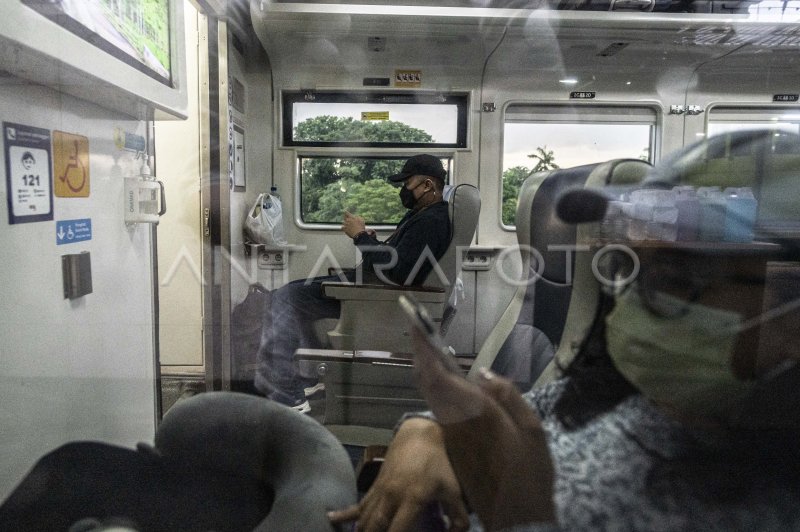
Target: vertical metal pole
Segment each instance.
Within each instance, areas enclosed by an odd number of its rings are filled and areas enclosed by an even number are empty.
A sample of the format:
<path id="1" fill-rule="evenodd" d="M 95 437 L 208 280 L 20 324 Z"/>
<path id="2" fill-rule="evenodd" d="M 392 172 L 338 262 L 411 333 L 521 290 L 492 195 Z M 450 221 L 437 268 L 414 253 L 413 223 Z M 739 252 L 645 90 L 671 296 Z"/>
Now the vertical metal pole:
<path id="1" fill-rule="evenodd" d="M 208 59 L 207 67 L 208 81 L 208 207 L 210 211 L 209 225 L 210 273 L 210 283 L 206 288 L 210 293 L 210 319 L 203 320 L 212 328 L 205 336 L 211 346 L 205 350 L 206 389 L 211 390 L 230 390 L 230 237 L 229 156 L 228 75 L 227 52 L 227 24 L 209 16 L 207 25 Z"/>

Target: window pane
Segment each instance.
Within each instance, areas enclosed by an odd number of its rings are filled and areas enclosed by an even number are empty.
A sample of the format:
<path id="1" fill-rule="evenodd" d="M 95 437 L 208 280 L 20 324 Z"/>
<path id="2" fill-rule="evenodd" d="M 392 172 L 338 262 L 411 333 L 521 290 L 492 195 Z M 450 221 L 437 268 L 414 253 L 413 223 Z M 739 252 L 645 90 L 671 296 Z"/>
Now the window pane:
<path id="1" fill-rule="evenodd" d="M 800 197 L 800 181 L 797 170 L 800 159 L 800 146 L 795 143 L 793 138 L 778 133 L 784 131 L 796 134 L 800 133 L 800 108 L 714 108 L 710 113 L 706 131 L 709 136 L 750 129 L 769 129 L 775 131 L 769 150 L 760 157 L 749 150 L 735 150 L 725 144 L 720 153 L 710 154 L 708 164 L 702 169 L 707 173 L 725 177 L 734 186 L 752 186 L 758 203 L 757 228 L 772 234 L 780 234 L 785 231 L 796 234 L 800 229 L 800 216 L 796 208 L 796 198 Z M 772 186 L 763 187 L 758 184 L 758 176 L 769 177 Z"/>
<path id="2" fill-rule="evenodd" d="M 410 142 L 452 144 L 457 141 L 456 131 L 457 115 L 457 106 L 429 105 L 364 104 L 341 103 L 331 104 L 297 103 L 293 107 L 294 141 L 349 141 L 406 143 Z"/>
<path id="3" fill-rule="evenodd" d="M 706 132 L 708 136 L 739 130 L 752 129 L 771 129 L 796 133 L 800 133 L 800 109 L 796 108 L 729 108 L 719 107 L 711 109 Z"/>
<path id="4" fill-rule="evenodd" d="M 284 94 L 284 145 L 320 146 L 339 145 L 362 146 L 403 146 L 466 147 L 466 95 L 404 94 L 400 95 L 371 93 L 366 94 L 328 93 L 313 95 L 313 100 L 306 102 L 300 94 Z"/>
<path id="5" fill-rule="evenodd" d="M 513 227 L 514 223 L 519 188 L 527 176 L 534 172 L 558 168 L 565 168 L 620 158 L 637 158 L 650 161 L 652 124 L 630 123 L 586 123 L 518 122 L 506 122 L 504 133 L 502 224 Z"/>
<path id="6" fill-rule="evenodd" d="M 395 225 L 406 212 L 399 199 L 399 183 L 388 182 L 388 177 L 401 171 L 407 157 L 384 158 L 374 157 L 300 157 L 299 158 L 300 171 L 301 219 L 304 223 L 341 224 L 344 211 L 348 211 L 363 217 L 369 225 Z M 442 157 L 443 165 L 450 176 L 451 159 Z"/>

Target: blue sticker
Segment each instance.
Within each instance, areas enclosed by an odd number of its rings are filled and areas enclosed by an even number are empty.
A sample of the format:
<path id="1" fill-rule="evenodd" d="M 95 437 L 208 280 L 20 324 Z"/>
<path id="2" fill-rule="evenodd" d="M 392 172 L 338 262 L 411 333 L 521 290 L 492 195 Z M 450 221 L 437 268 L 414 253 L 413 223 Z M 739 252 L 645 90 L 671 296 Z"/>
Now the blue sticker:
<path id="1" fill-rule="evenodd" d="M 92 236 L 92 228 L 91 219 L 77 219 L 73 220 L 62 220 L 56 222 L 56 241 L 57 245 L 67 244 L 91 240 Z"/>

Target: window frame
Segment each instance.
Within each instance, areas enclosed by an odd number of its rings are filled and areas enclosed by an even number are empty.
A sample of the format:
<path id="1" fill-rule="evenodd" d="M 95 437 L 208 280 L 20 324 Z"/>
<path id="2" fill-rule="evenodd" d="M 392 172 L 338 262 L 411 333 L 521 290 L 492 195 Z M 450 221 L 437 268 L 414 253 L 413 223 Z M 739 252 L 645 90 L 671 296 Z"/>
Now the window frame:
<path id="1" fill-rule="evenodd" d="M 468 148 L 468 123 L 470 94 L 466 92 L 435 92 L 394 90 L 378 91 L 282 91 L 281 138 L 281 147 L 311 147 L 315 148 L 334 147 L 363 148 L 389 148 L 464 149 Z M 374 104 L 399 103 L 413 105 L 414 103 L 427 104 L 455 104 L 457 108 L 456 143 L 389 143 L 338 141 L 297 141 L 293 139 L 293 104 L 298 103 L 305 103 L 309 101 L 324 103 L 355 103 Z"/>
<path id="2" fill-rule="evenodd" d="M 504 107 L 502 121 L 502 143 L 500 155 L 500 181 L 498 189 L 498 200 L 497 219 L 502 230 L 508 232 L 516 232 L 516 225 L 503 224 L 503 189 L 502 176 L 504 172 L 505 146 L 505 135 L 506 125 L 510 123 L 572 124 L 634 125 L 632 124 L 650 125 L 649 144 L 650 151 L 648 161 L 652 164 L 659 158 L 658 132 L 661 126 L 663 111 L 660 102 L 637 101 L 633 106 L 630 102 L 597 102 L 589 104 L 577 104 L 573 102 L 540 102 L 518 101 L 507 103 Z"/>
<path id="3" fill-rule="evenodd" d="M 706 114 L 704 128 L 704 134 L 708 137 L 711 123 L 732 124 L 745 124 L 749 122 L 762 124 L 776 122 L 786 114 L 793 115 L 789 123 L 798 123 L 798 134 L 800 134 L 800 104 L 795 102 L 787 104 L 758 105 L 748 104 L 738 105 L 727 102 L 709 105 Z"/>

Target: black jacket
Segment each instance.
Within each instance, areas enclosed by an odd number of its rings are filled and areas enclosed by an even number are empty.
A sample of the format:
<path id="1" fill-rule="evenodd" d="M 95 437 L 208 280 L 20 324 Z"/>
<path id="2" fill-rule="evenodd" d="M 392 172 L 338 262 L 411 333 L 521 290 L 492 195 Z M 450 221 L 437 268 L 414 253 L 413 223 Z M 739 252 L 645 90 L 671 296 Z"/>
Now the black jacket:
<path id="1" fill-rule="evenodd" d="M 376 271 L 380 271 L 388 280 L 400 285 L 421 285 L 433 267 L 432 261 L 423 254 L 426 247 L 430 250 L 430 254 L 437 260 L 443 256 L 450 242 L 451 230 L 447 202 L 442 201 L 424 208 L 418 212 L 409 210 L 398 224 L 396 231 L 384 242 L 380 242 L 374 237 L 364 233 L 356 237 L 354 241 L 362 252 L 363 261 L 359 266 L 363 272 L 365 280 L 374 280 L 377 275 Z M 393 267 L 384 269 L 383 265 L 389 265 L 392 259 L 392 252 L 373 248 L 382 248 L 386 246 L 392 247 L 396 252 L 397 262 Z M 418 262 L 421 261 L 419 269 L 414 278 L 408 279 Z"/>

